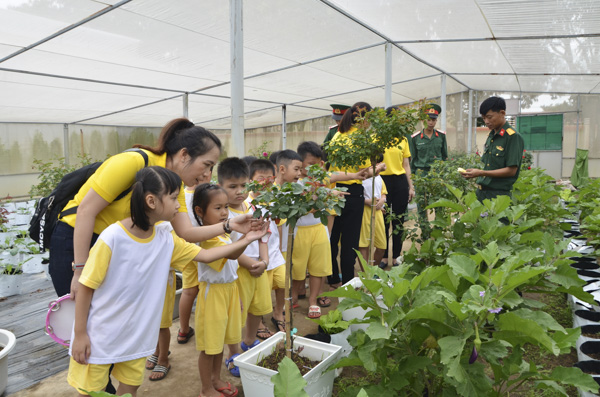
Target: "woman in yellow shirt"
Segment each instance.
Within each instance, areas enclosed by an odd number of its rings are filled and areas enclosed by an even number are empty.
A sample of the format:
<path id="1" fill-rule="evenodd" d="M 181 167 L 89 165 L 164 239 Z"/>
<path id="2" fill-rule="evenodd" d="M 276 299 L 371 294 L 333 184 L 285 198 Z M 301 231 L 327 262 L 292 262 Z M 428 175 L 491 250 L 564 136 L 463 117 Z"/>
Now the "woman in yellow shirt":
<path id="1" fill-rule="evenodd" d="M 345 284 L 354 277 L 354 266 L 356 258 L 356 254 L 354 250 L 359 248 L 360 233 L 364 209 L 364 193 L 361 180 L 360 179 L 337 182 L 337 186 L 347 188 L 346 202 L 340 216 L 336 216 L 331 233 L 330 241 L 332 264 L 332 275 L 328 277 L 328 283 L 333 287 L 340 286 L 340 281 L 337 258 L 338 254 L 338 243 L 340 243 L 340 265 L 342 276 L 341 282 Z M 345 113 L 340 123 L 339 130 L 333 137 L 331 141 L 346 139 L 357 131 L 356 119 L 363 116 L 373 108 L 366 102 L 357 102 Z M 330 167 L 330 172 L 355 173 L 361 169 L 369 167 L 369 163 L 357 167 L 339 168 L 334 166 Z M 347 145 L 348 150 L 352 150 L 351 146 Z"/>
<path id="2" fill-rule="evenodd" d="M 406 212 L 408 204 L 414 197 L 415 193 L 411 178 L 411 171 L 409 162 L 411 155 L 408 140 L 404 137 L 398 144 L 386 150 L 383 157 L 383 161 L 386 165 L 386 169 L 380 173 L 388 191 L 386 201 L 393 214 L 401 216 L 401 219 L 395 219 L 392 223 L 393 231 L 399 229 L 398 233 L 393 234 L 392 239 L 392 250 L 393 266 L 397 266 L 397 259 L 401 253 L 403 242 L 403 230 L 404 216 Z M 381 268 L 387 268 L 388 246 L 384 254 L 384 258 L 380 265 Z M 389 223 L 386 216 L 385 228 L 386 234 L 386 242 L 389 242 Z M 388 115 L 392 110 L 391 106 L 387 109 Z"/>
<path id="3" fill-rule="evenodd" d="M 76 207 L 76 212 L 61 218 L 51 237 L 49 270 L 58 297 L 70 292 L 72 300 L 77 296 L 78 281 L 92 246 L 101 232 L 111 224 L 129 217 L 129 212 L 131 192 L 121 199 L 116 198 L 134 183 L 136 172 L 145 167 L 145 160 L 140 154 L 132 151 L 118 154 L 107 159 L 85 183 L 79 191 L 62 211 Z M 192 186 L 209 174 L 216 163 L 221 152 L 221 142 L 216 135 L 184 118 L 171 120 L 162 130 L 156 147 L 134 145 L 146 153 L 148 160 L 147 166 L 160 166 L 175 172 L 182 180 L 185 185 Z M 177 235 L 189 242 L 195 243 L 210 239 L 232 229 L 245 233 L 251 229 L 251 216 L 242 215 L 222 224 L 199 227 L 192 226 L 187 211 L 183 186 L 178 197 L 180 205 L 177 215 L 171 223 Z"/>

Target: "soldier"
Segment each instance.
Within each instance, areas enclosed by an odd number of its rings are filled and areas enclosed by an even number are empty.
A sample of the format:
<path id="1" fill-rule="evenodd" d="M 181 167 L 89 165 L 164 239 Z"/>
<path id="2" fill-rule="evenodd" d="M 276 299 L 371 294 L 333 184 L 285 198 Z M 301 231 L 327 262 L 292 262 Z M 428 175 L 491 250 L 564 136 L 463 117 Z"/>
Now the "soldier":
<path id="1" fill-rule="evenodd" d="M 466 178 L 477 178 L 478 189 L 476 193 L 479 201 L 495 198 L 500 195 L 511 195 L 512 186 L 519 176 L 524 146 L 524 141 L 520 134 L 514 130 L 506 120 L 506 104 L 503 98 L 491 97 L 482 102 L 480 112 L 487 127 L 491 130 L 486 141 L 482 157 L 483 169 L 468 169 L 461 175 Z"/>
<path id="2" fill-rule="evenodd" d="M 430 117 L 426 120 L 427 127 L 419 131 L 412 135 L 409 141 L 411 156 L 411 170 L 416 174 L 422 177 L 426 176 L 435 160 L 447 160 L 448 154 L 446 132 L 434 129 L 438 117 L 442 109 L 438 104 L 430 104 L 426 112 Z M 424 208 L 428 205 L 427 192 L 423 191 L 417 184 L 416 188 L 417 204 L 422 236 L 424 238 L 429 238 L 430 229 L 427 216 L 427 212 Z"/>
<path id="3" fill-rule="evenodd" d="M 332 119 L 336 121 L 336 125 L 329 127 L 329 131 L 325 138 L 323 144 L 324 144 L 332 139 L 336 132 L 338 132 L 338 127 L 342 118 L 344 114 L 351 106 L 336 104 L 331 104 L 332 110 L 333 108 L 332 115 Z"/>

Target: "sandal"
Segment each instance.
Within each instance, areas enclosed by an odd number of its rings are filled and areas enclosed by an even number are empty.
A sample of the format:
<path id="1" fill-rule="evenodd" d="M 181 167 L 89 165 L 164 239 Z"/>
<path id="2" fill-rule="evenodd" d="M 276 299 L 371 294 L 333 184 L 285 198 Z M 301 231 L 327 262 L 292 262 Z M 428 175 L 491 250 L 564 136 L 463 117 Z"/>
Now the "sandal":
<path id="1" fill-rule="evenodd" d="M 161 377 L 157 378 L 149 378 L 150 381 L 158 381 L 162 380 L 166 377 L 169 372 L 171 368 L 171 366 L 166 367 L 159 364 L 156 364 L 153 370 L 152 369 L 152 373 L 160 373 L 164 374 Z"/>
<path id="2" fill-rule="evenodd" d="M 158 363 L 158 356 L 153 354 L 147 358 L 147 360 L 145 368 L 148 370 L 153 370 Z M 169 350 L 168 355 L 172 354 L 171 353 Z M 154 364 L 151 366 L 147 363 Z"/>
<path id="3" fill-rule="evenodd" d="M 318 305 L 322 307 L 327 307 L 331 306 L 331 300 L 327 297 L 318 297 L 317 300 Z"/>
<path id="4" fill-rule="evenodd" d="M 310 306 L 308 312 L 308 318 L 312 319 L 316 319 L 321 317 L 321 308 L 318 306 Z"/>
<path id="5" fill-rule="evenodd" d="M 190 330 L 186 333 L 185 334 L 181 332 L 181 330 L 178 331 L 177 340 L 178 344 L 186 344 L 195 334 L 194 328 L 190 327 Z"/>
<path id="6" fill-rule="evenodd" d="M 252 348 L 256 346 L 261 342 L 257 339 L 250 345 L 246 345 L 244 341 L 241 342 L 241 347 L 244 352 L 245 352 Z"/>
<path id="7" fill-rule="evenodd" d="M 265 340 L 269 338 L 274 335 L 268 328 L 260 328 L 257 330 L 256 337 L 260 339 Z M 267 335 L 266 337 L 263 335 Z"/>
<path id="8" fill-rule="evenodd" d="M 280 320 L 278 320 L 273 317 L 271 317 L 271 320 L 272 322 L 275 326 L 278 332 L 285 332 L 285 322 Z"/>
<path id="9" fill-rule="evenodd" d="M 239 367 L 236 366 L 233 361 L 234 361 L 235 357 L 239 356 L 239 354 L 235 354 L 229 358 L 225 360 L 225 365 L 228 370 L 232 376 L 236 377 L 240 377 Z M 237 395 L 237 394 L 238 393 L 234 394 Z M 222 390 L 217 390 L 220 391 Z"/>
<path id="10" fill-rule="evenodd" d="M 237 396 L 239 392 L 237 388 L 230 383 L 228 382 L 226 387 L 224 387 L 216 389 L 217 391 L 222 393 L 223 394 L 227 397 L 233 397 Z M 226 392 L 228 393 L 223 393 Z"/>

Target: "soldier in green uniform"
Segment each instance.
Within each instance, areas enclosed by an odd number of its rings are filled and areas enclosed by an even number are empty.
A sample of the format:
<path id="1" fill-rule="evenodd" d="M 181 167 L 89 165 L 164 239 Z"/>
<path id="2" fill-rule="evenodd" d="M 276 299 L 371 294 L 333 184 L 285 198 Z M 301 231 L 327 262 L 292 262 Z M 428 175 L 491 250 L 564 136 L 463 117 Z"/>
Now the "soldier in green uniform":
<path id="1" fill-rule="evenodd" d="M 324 143 L 329 142 L 338 131 L 338 127 L 342 118 L 344 113 L 350 108 L 350 106 L 337 104 L 331 104 L 332 110 L 333 108 L 332 114 L 332 118 L 336 121 L 336 125 L 329 127 L 329 131 L 325 138 Z"/>
<path id="2" fill-rule="evenodd" d="M 491 130 L 486 141 L 482 157 L 483 169 L 468 169 L 461 175 L 466 178 L 477 178 L 478 189 L 476 193 L 479 201 L 494 198 L 501 195 L 511 195 L 512 188 L 519 175 L 524 147 L 524 141 L 520 134 L 514 130 L 506 120 L 506 104 L 503 98 L 491 97 L 482 102 L 480 112 L 487 127 Z"/>
<path id="3" fill-rule="evenodd" d="M 438 104 L 430 104 L 426 111 L 430 118 L 426 121 L 427 127 L 413 134 L 409 140 L 410 151 L 412 156 L 410 165 L 413 173 L 425 177 L 428 173 L 434 160 L 447 160 L 448 154 L 446 135 L 445 131 L 436 130 L 435 127 L 438 117 L 442 109 Z M 424 208 L 428 205 L 427 192 L 420 188 L 417 183 L 416 188 L 417 205 L 422 238 L 428 238 L 430 233 L 430 229 L 426 211 Z"/>

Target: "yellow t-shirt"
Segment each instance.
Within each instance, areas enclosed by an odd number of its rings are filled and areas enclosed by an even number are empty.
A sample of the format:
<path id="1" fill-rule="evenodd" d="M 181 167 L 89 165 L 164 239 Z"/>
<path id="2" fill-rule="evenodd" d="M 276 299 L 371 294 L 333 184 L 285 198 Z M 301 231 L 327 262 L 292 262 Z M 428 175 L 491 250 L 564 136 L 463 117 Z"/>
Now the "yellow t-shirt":
<path id="1" fill-rule="evenodd" d="M 403 138 L 399 145 L 393 147 L 386 150 L 383 157 L 383 161 L 386 165 L 386 170 L 380 173 L 380 175 L 401 175 L 407 173 L 403 166 L 403 159 L 411 157 L 408 141 L 406 138 Z"/>
<path id="2" fill-rule="evenodd" d="M 339 140 L 344 140 L 348 141 L 348 150 L 352 150 L 350 142 L 349 136 L 357 132 L 357 127 L 353 127 L 348 131 L 344 133 L 337 132 L 332 139 L 332 141 Z M 336 167 L 332 165 L 329 171 L 332 172 L 342 172 L 355 173 L 364 168 L 370 167 L 370 163 L 367 162 L 357 167 L 341 168 Z M 349 180 L 347 181 L 338 182 L 338 184 L 362 184 L 362 180 Z"/>
<path id="3" fill-rule="evenodd" d="M 110 204 L 97 215 L 94 226 L 94 233 L 99 234 L 110 225 L 130 216 L 130 204 L 131 192 L 118 201 L 114 201 L 121 193 L 133 185 L 136 173 L 145 166 L 144 158 L 138 152 L 123 152 L 107 159 L 86 182 L 72 200 L 65 206 L 65 210 L 79 205 L 91 188 Z M 166 154 L 157 155 L 145 150 L 148 156 L 148 166 L 166 166 Z M 187 212 L 183 183 L 178 198 L 180 205 L 179 212 Z M 75 228 L 76 213 L 65 217 L 61 220 Z"/>

